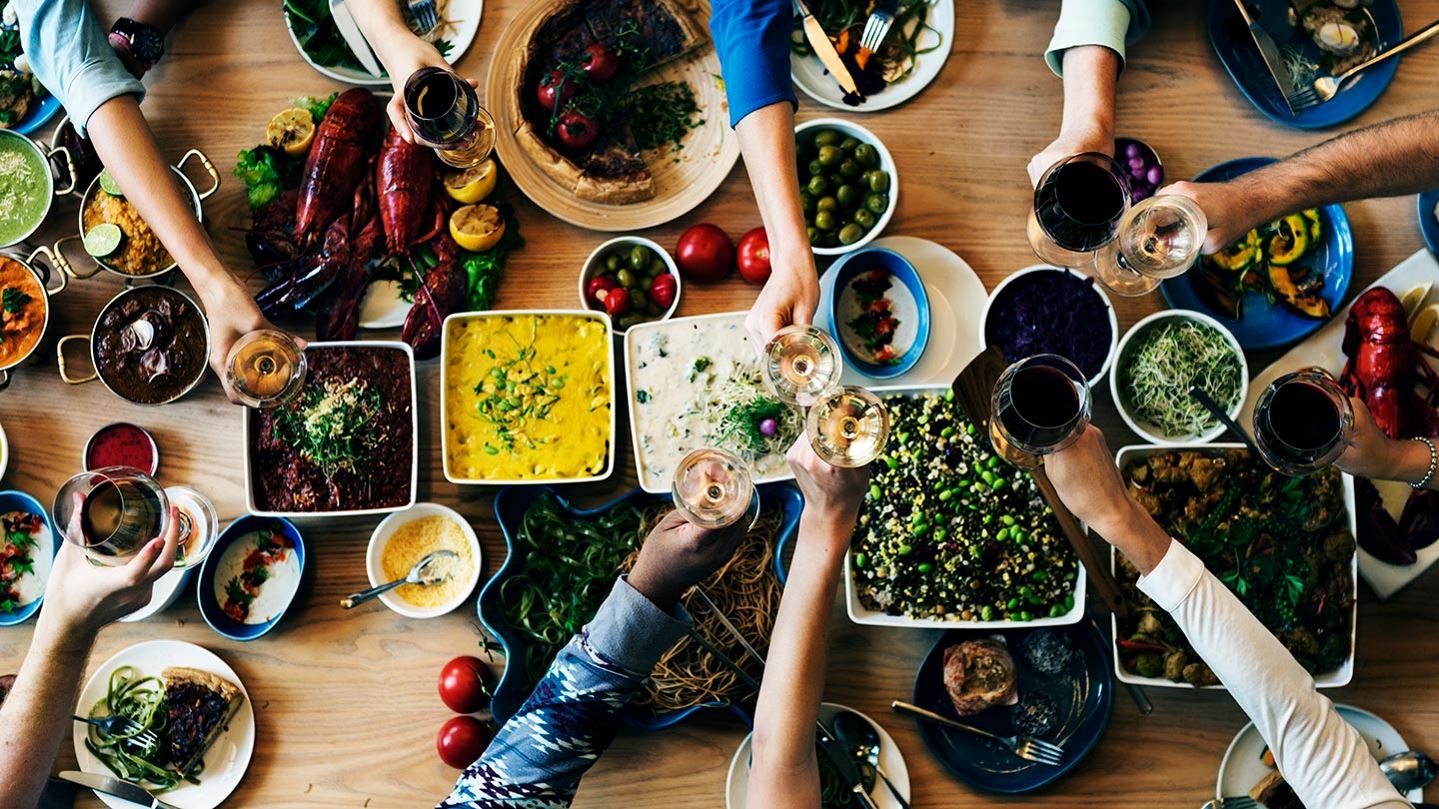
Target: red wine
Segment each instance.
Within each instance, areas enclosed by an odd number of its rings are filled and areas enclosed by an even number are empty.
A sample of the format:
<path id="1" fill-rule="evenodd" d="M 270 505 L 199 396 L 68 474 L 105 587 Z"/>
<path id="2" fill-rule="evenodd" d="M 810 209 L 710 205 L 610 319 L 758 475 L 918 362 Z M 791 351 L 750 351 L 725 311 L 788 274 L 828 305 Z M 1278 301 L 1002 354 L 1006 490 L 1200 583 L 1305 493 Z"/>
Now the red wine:
<path id="1" fill-rule="evenodd" d="M 1296 380 L 1284 384 L 1275 391 L 1268 412 L 1269 424 L 1276 438 L 1291 447 L 1301 450 L 1326 449 L 1340 434 L 1340 415 L 1333 402 L 1326 392 L 1314 384 Z"/>
<path id="2" fill-rule="evenodd" d="M 1078 252 L 1091 252 L 1111 240 L 1118 220 L 1125 210 L 1126 190 L 1112 173 L 1101 166 L 1081 159 L 1065 164 L 1054 171 L 1036 192 L 1035 203 L 1036 216 L 1047 233 L 1060 247 Z"/>
<path id="3" fill-rule="evenodd" d="M 1008 432 L 1019 442 L 1034 446 L 1051 446 L 1064 440 L 1081 409 L 1081 400 L 1073 382 L 1059 369 L 1043 365 L 1035 365 L 1019 370 L 1011 380 L 1009 406 L 1002 407 L 999 416 Z"/>

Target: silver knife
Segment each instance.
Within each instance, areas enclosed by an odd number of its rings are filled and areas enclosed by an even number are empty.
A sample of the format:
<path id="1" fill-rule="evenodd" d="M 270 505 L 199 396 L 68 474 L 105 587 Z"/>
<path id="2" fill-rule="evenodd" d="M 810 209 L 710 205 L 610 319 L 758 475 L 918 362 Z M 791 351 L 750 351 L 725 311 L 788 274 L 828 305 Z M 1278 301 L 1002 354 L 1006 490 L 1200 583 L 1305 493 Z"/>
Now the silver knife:
<path id="1" fill-rule="evenodd" d="M 376 77 L 386 75 L 374 55 L 370 46 L 343 0 L 330 0 L 329 5 L 332 18 L 349 48 L 366 71 Z"/>
<path id="2" fill-rule="evenodd" d="M 803 25 L 806 37 L 815 53 L 842 89 L 851 94 L 859 95 L 857 86 L 852 76 L 820 23 L 803 0 L 794 0 L 795 5 L 803 18 Z"/>
<path id="3" fill-rule="evenodd" d="M 1289 99 L 1289 95 L 1292 89 L 1289 79 L 1290 75 L 1277 46 L 1271 35 L 1252 18 L 1244 0 L 1234 0 L 1258 49 L 1268 71 L 1280 91 L 1281 97 L 1292 115 L 1296 113 Z"/>
<path id="4" fill-rule="evenodd" d="M 866 790 L 853 757 L 838 741 L 821 720 L 817 725 L 817 744 L 834 765 L 837 772 L 845 786 L 853 791 L 862 806 L 868 809 L 879 809 Z"/>
<path id="5" fill-rule="evenodd" d="M 76 771 L 63 771 L 57 775 L 61 779 L 153 809 L 177 809 L 173 805 L 164 803 L 139 786 L 113 777 Z"/>

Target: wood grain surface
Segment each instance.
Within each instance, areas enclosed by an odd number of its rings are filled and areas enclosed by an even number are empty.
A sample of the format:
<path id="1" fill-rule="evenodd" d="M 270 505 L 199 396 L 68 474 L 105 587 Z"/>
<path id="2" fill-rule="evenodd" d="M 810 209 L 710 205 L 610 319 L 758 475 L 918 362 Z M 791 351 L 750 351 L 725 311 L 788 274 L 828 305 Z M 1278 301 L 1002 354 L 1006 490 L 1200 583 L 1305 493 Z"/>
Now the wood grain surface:
<path id="1" fill-rule="evenodd" d="M 227 805 L 281 807 L 414 807 L 434 804 L 456 776 L 434 754 L 434 735 L 450 714 L 435 694 L 438 670 L 452 655 L 478 652 L 481 636 L 470 608 L 428 622 L 403 619 L 378 604 L 344 613 L 337 599 L 365 585 L 364 550 L 376 518 L 306 523 L 311 577 L 279 629 L 254 643 L 230 643 L 205 627 L 189 592 L 170 610 L 145 623 L 113 626 L 102 632 L 90 665 L 137 641 L 160 637 L 184 639 L 212 648 L 236 668 L 254 698 L 259 737 L 249 774 Z M 990 289 L 1014 269 L 1035 263 L 1022 235 L 1030 194 L 1024 166 L 1053 137 L 1061 113 L 1061 85 L 1040 60 L 1060 4 L 1046 0 L 958 0 L 958 41 L 940 78 L 911 103 L 862 119 L 892 150 L 906 187 L 888 233 L 933 238 L 965 257 Z M 837 606 L 825 698 L 864 710 L 894 734 L 910 766 L 915 806 L 1195 807 L 1212 794 L 1220 756 L 1246 719 L 1226 694 L 1151 689 L 1155 713 L 1142 718 L 1121 689 L 1106 737 L 1083 765 L 1040 795 L 1006 798 L 981 795 L 950 777 L 928 753 L 911 723 L 888 712 L 890 699 L 910 697 L 915 667 L 938 633 L 854 626 Z M 241 238 L 249 217 L 241 184 L 229 175 L 237 151 L 260 141 L 266 120 L 295 96 L 341 89 L 306 66 L 288 42 L 278 1 L 219 0 L 201 5 L 169 41 L 169 55 L 145 81 L 150 89 L 144 108 L 168 156 L 202 147 L 226 175 L 225 185 L 205 206 L 210 232 L 234 272 L 253 275 Z M 226 521 L 242 513 L 241 411 L 225 401 L 213 376 L 180 403 L 154 410 L 122 402 L 98 384 L 65 387 L 55 374 L 54 341 L 60 335 L 88 330 L 102 304 L 120 290 L 120 279 L 105 274 L 73 285 L 60 298 L 48 341 L 0 399 L 0 418 L 15 450 L 2 484 L 49 500 L 60 483 L 80 467 L 83 442 L 100 425 L 123 418 L 152 429 L 162 449 L 161 482 L 192 485 L 210 494 Z M 1159 150 L 1170 179 L 1185 178 L 1232 156 L 1286 154 L 1326 136 L 1273 125 L 1247 104 L 1228 80 L 1207 43 L 1203 2 L 1154 2 L 1155 29 L 1131 54 L 1121 87 L 1118 133 L 1142 138 Z M 1355 683 L 1329 695 L 1384 715 L 1416 748 L 1439 749 L 1439 705 L 1428 688 L 1439 654 L 1433 619 L 1439 581 L 1432 572 L 1384 604 L 1362 593 Z M 727 768 L 744 730 L 734 719 L 714 717 L 653 734 L 625 732 L 582 784 L 579 807 L 719 807 Z M 572 308 L 581 261 L 606 235 L 563 224 L 504 184 L 499 195 L 516 203 L 529 245 L 513 258 L 496 306 Z M 492 514 L 493 489 L 450 486 L 440 473 L 438 362 L 420 369 L 421 499 L 450 504 L 473 521 L 483 543 L 487 576 L 502 562 L 503 544 Z M 1352 204 L 1358 290 L 1421 246 L 1412 197 Z M 1435 107 L 1439 48 L 1426 46 L 1404 58 L 1392 87 L 1353 127 Z M 704 206 L 647 235 L 668 246 L 696 221 L 715 221 L 736 237 L 759 222 L 744 170 L 737 167 Z M 504 25 L 525 5 L 524 0 L 488 0 L 478 38 L 458 66 L 468 76 L 483 79 Z M 736 277 L 711 286 L 685 285 L 680 315 L 748 308 L 756 291 Z M 0 672 L 16 670 L 31 638 L 33 623 L 0 631 Z M 583 497 L 603 497 L 634 485 L 628 438 L 620 437 L 622 471 L 609 483 L 579 487 Z M 1098 391 L 1097 415 L 1114 448 L 1133 441 L 1108 402 L 1107 386 Z M 1123 328 L 1162 305 L 1153 297 L 1116 300 Z M 1409 29 L 1439 16 L 1439 0 L 1404 0 Z M 74 209 L 61 205 L 39 236 L 48 243 L 74 228 Z M 100 3 L 105 25 L 128 8 L 123 0 Z M 832 113 L 804 102 L 800 119 Z M 74 766 L 68 742 L 56 769 Z M 1250 356 L 1256 370 L 1272 357 Z"/>

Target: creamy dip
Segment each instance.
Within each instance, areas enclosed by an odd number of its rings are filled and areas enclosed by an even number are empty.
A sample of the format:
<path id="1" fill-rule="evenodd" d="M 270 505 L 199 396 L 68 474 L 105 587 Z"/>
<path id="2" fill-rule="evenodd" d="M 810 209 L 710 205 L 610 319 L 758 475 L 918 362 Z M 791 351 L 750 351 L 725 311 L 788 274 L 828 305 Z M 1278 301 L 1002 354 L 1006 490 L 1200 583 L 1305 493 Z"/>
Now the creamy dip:
<path id="1" fill-rule="evenodd" d="M 25 511 L 18 511 L 0 514 L 0 523 L 4 529 L 4 535 L 0 537 L 0 605 L 11 608 L 0 610 L 0 614 L 12 612 L 39 599 L 43 594 L 51 569 L 53 557 L 53 540 L 49 529 L 43 518 Z"/>
<path id="2" fill-rule="evenodd" d="M 223 611 L 231 618 L 246 625 L 263 624 L 272 621 L 286 608 L 298 588 L 301 572 L 296 549 L 282 533 L 270 530 L 258 530 L 246 534 L 229 545 L 221 556 L 213 578 L 215 596 Z"/>

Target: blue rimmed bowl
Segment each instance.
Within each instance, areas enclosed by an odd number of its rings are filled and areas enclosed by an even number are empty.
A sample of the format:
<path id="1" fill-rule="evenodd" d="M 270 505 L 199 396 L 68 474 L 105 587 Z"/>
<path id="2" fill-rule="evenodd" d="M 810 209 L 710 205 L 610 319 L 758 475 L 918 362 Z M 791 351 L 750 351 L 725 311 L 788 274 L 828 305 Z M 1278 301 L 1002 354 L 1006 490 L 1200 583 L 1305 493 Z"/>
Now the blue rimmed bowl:
<path id="1" fill-rule="evenodd" d="M 829 313 L 829 330 L 839 344 L 846 364 L 865 376 L 876 379 L 888 379 L 901 375 L 915 366 L 926 349 L 930 333 L 930 304 L 924 284 L 913 264 L 896 252 L 885 248 L 866 248 L 844 255 L 828 270 L 836 275 Z M 895 363 L 877 363 L 870 360 L 859 347 L 862 339 L 847 323 L 859 313 L 852 285 L 855 280 L 875 270 L 886 270 L 892 275 L 893 284 L 887 292 L 894 316 L 899 321 L 893 344 L 902 349 Z"/>
<path id="2" fill-rule="evenodd" d="M 27 620 L 39 610 L 43 601 L 43 587 L 48 584 L 49 574 L 62 539 L 56 530 L 49 512 L 35 497 L 17 490 L 0 491 L 0 514 L 18 511 L 40 514 L 47 535 L 37 540 L 37 547 L 33 557 L 35 561 L 35 575 L 41 580 L 42 590 L 38 597 L 11 612 L 0 612 L 0 627 L 17 625 Z"/>
<path id="3" fill-rule="evenodd" d="M 268 633 L 281 621 L 298 594 L 306 569 L 306 554 L 302 536 L 293 522 L 281 517 L 263 517 L 255 515 L 247 515 L 231 523 L 219 536 L 212 551 L 202 563 L 196 586 L 196 595 L 201 614 L 208 625 L 220 635 L 235 641 L 252 641 Z M 298 569 L 292 589 L 268 619 L 260 623 L 244 623 L 233 618 L 225 613 L 217 597 L 217 587 L 222 590 L 225 583 L 215 581 L 224 574 L 222 570 L 229 550 L 237 541 L 255 532 L 269 530 L 279 532 L 293 543 Z M 277 583 L 271 580 L 261 587 Z"/>
<path id="4" fill-rule="evenodd" d="M 527 562 L 527 550 L 517 544 L 516 539 L 524 514 L 535 501 L 548 494 L 556 498 L 563 508 L 578 517 L 590 517 L 606 511 L 623 502 L 631 501 L 641 505 L 671 505 L 671 498 L 634 489 L 612 500 L 591 508 L 578 508 L 552 487 L 512 486 L 501 489 L 494 499 L 495 514 L 505 540 L 507 552 L 505 563 L 485 584 L 477 603 L 478 616 L 488 633 L 498 639 L 507 664 L 492 697 L 491 712 L 496 722 L 502 724 L 517 712 L 531 692 L 527 654 L 529 646 L 526 636 L 506 618 L 500 592 L 506 581 L 522 573 Z M 750 725 L 751 717 L 743 707 L 727 701 L 713 701 L 681 710 L 659 713 L 631 704 L 622 714 L 627 724 L 643 729 L 656 730 L 672 726 L 699 712 L 715 710 L 728 711 Z M 799 490 L 790 482 L 758 485 L 762 506 L 779 503 L 784 515 L 774 544 L 777 550 L 796 530 L 804 501 Z"/>
<path id="5" fill-rule="evenodd" d="M 1417 199 L 1419 224 L 1422 237 L 1429 250 L 1439 257 L 1439 189 L 1420 193 Z"/>

